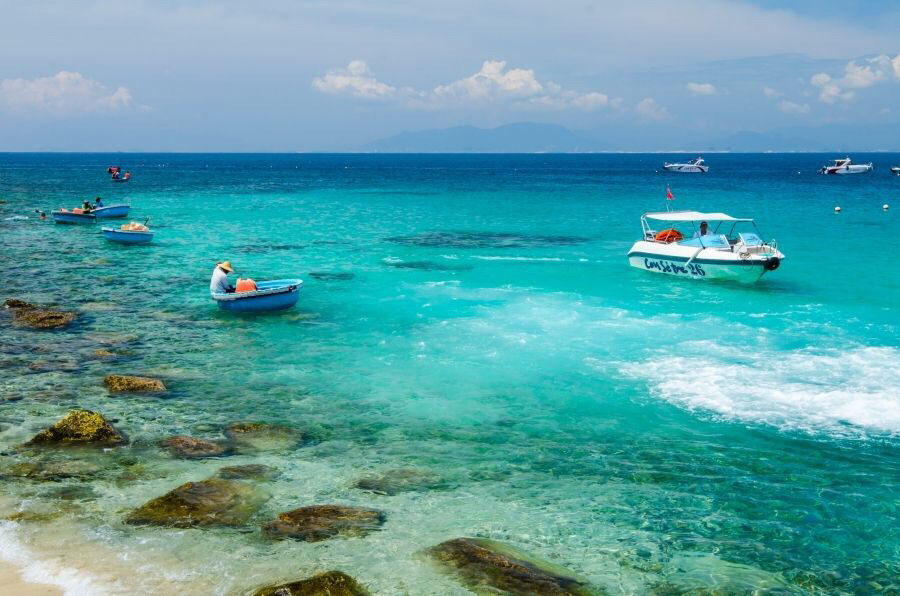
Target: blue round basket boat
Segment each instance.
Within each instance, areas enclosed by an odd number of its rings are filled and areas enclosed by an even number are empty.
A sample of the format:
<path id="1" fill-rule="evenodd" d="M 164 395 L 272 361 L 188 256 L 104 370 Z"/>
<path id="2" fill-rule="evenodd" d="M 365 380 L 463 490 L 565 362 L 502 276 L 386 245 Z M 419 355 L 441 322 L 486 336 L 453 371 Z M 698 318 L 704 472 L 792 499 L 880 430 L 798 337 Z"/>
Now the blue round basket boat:
<path id="1" fill-rule="evenodd" d="M 141 244 L 150 242 L 154 236 L 152 231 L 123 230 L 114 228 L 102 227 L 101 232 L 106 240 L 123 244 Z"/>
<path id="2" fill-rule="evenodd" d="M 90 224 L 95 223 L 96 217 L 91 213 L 75 213 L 71 211 L 60 211 L 58 210 L 50 212 L 53 218 L 56 223 L 65 224 Z"/>
<path id="3" fill-rule="evenodd" d="M 211 293 L 212 298 L 217 302 L 220 309 L 233 312 L 263 312 L 287 309 L 295 305 L 299 297 L 299 291 L 303 284 L 303 279 L 283 279 L 261 282 L 257 283 L 257 290 L 237 293 Z"/>

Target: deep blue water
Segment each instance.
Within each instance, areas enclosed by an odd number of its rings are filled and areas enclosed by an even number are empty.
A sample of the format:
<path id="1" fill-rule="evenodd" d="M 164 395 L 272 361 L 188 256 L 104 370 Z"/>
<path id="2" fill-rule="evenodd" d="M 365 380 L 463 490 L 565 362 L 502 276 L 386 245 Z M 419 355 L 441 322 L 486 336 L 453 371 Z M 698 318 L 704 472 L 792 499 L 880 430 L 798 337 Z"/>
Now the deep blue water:
<path id="1" fill-rule="evenodd" d="M 36 457 L 12 448 L 77 405 L 103 412 L 132 437 L 132 446 L 114 453 L 53 455 L 88 461 L 100 471 L 51 483 L 18 478 L 4 480 L 2 510 L 53 513 L 33 522 L 0 522 L 0 553 L 27 550 L 30 562 L 81 570 L 68 581 L 83 591 L 162 591 L 175 580 L 186 593 L 238 593 L 269 582 L 340 567 L 379 593 L 467 593 L 417 554 L 444 539 L 474 535 L 502 540 L 574 570 L 608 593 L 772 590 L 779 593 L 891 593 L 900 589 L 900 537 L 898 533 L 900 402 L 899 268 L 896 262 L 900 178 L 889 174 L 899 154 L 853 155 L 877 167 L 871 175 L 819 176 L 815 171 L 838 154 L 712 154 L 706 176 L 659 172 L 669 155 L 400 155 L 0 154 L 0 298 L 15 297 L 78 311 L 78 321 L 64 332 L 33 332 L 0 321 L 0 470 Z M 383 530 L 363 538 L 308 544 L 264 542 L 255 531 L 137 529 L 121 522 L 131 508 L 182 483 L 207 477 L 225 463 L 268 462 L 284 472 L 271 486 L 263 517 L 304 504 L 333 502 L 378 507 L 389 515 Z M 675 193 L 674 207 L 752 217 L 787 256 L 781 267 L 753 285 L 694 281 L 630 269 L 624 254 L 640 235 L 639 215 L 663 208 L 666 185 Z M 174 433 L 215 439 L 235 419 L 280 422 L 311 431 L 318 440 L 301 447 L 212 460 L 174 460 L 155 444 Z M 224 258 L 255 280 L 298 276 L 306 282 L 296 309 L 271 316 L 239 317 L 218 312 L 206 289 L 213 265 Z M 32 212 L 72 206 L 95 196 L 132 205 L 132 219 L 148 222 L 157 234 L 150 246 L 111 246 L 92 228 L 41 223 Z M 386 497 L 353 487 L 361 475 L 410 467 L 439 475 L 444 483 Z M 166 397 L 109 396 L 100 381 L 110 371 L 162 377 L 171 388 Z M 129 184 L 111 184 L 104 170 L 115 163 L 134 173 Z M 89 496 L 62 500 L 60 486 L 89 489 Z"/>

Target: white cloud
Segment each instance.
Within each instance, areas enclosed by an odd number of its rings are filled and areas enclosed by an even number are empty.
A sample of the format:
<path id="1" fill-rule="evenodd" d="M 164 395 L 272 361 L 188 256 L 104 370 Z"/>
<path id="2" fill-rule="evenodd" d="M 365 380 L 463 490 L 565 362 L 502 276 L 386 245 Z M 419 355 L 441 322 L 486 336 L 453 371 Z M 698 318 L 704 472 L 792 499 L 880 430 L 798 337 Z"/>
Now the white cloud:
<path id="1" fill-rule="evenodd" d="M 647 97 L 643 99 L 635 105 L 635 112 L 646 119 L 655 120 L 661 120 L 669 118 L 669 112 L 665 107 L 661 106 L 652 98 Z"/>
<path id="2" fill-rule="evenodd" d="M 833 104 L 839 101 L 848 101 L 854 99 L 856 94 L 855 90 L 865 88 L 892 79 L 900 79 L 900 54 L 893 58 L 882 54 L 872 58 L 866 59 L 863 64 L 858 64 L 854 61 L 850 61 L 844 68 L 843 77 L 835 78 L 826 73 L 819 73 L 811 77 L 810 83 L 819 88 L 819 98 L 823 103 Z"/>
<path id="3" fill-rule="evenodd" d="M 344 69 L 333 69 L 323 76 L 313 79 L 313 87 L 320 91 L 333 94 L 349 93 L 357 97 L 372 99 L 385 99 L 393 96 L 398 92 L 396 88 L 376 80 L 365 62 L 361 60 L 353 60 Z"/>
<path id="4" fill-rule="evenodd" d="M 453 97 L 478 100 L 494 98 L 498 96 L 512 96 L 527 97 L 539 94 L 544 91 L 544 86 L 536 80 L 534 71 L 530 69 L 506 69 L 507 63 L 503 61 L 484 61 L 480 71 L 470 76 L 445 85 L 440 85 L 432 91 L 438 97 Z"/>
<path id="5" fill-rule="evenodd" d="M 784 94 L 770 87 L 763 87 L 763 94 L 768 98 L 776 98 L 780 97 Z"/>
<path id="6" fill-rule="evenodd" d="M 333 94 L 346 94 L 365 99 L 395 100 L 413 108 L 430 109 L 494 103 L 504 101 L 521 108 L 559 110 L 572 109 L 591 111 L 621 105 L 621 98 L 611 98 L 603 93 L 592 91 L 582 93 L 564 89 L 558 84 L 551 81 L 540 82 L 532 69 L 508 68 L 506 61 L 492 60 L 484 61 L 480 70 L 473 75 L 423 91 L 405 87 L 400 88 L 378 81 L 363 60 L 353 60 L 346 68 L 330 70 L 326 75 L 313 79 L 313 87 L 320 91 Z"/>
<path id="7" fill-rule="evenodd" d="M 686 86 L 689 91 L 694 95 L 714 95 L 718 92 L 715 86 L 709 83 L 699 83 L 690 82 Z"/>
<path id="8" fill-rule="evenodd" d="M 130 107 L 132 100 L 131 93 L 126 87 L 120 86 L 112 91 L 100 82 L 85 77 L 77 72 L 61 71 L 55 75 L 30 79 L 0 79 L 0 103 L 17 110 L 33 110 L 60 113 L 58 114 L 113 110 Z"/>
<path id="9" fill-rule="evenodd" d="M 806 114 L 810 112 L 810 108 L 808 104 L 801 104 L 791 101 L 785 99 L 778 102 L 778 109 L 783 112 L 789 114 Z"/>

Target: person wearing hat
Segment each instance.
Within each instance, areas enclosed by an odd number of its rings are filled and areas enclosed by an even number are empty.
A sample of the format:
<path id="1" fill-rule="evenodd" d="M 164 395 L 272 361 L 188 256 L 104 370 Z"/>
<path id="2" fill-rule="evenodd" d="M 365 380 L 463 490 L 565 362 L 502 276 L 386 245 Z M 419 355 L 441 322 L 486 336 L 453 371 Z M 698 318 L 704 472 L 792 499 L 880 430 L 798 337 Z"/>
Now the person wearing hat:
<path id="1" fill-rule="evenodd" d="M 693 238 L 699 238 L 707 235 L 711 235 L 708 229 L 708 222 L 702 220 L 700 224 L 700 228 L 693 236 Z"/>
<path id="2" fill-rule="evenodd" d="M 211 293 L 232 293 L 236 290 L 229 282 L 227 276 L 228 273 L 233 273 L 234 271 L 229 261 L 225 261 L 217 264 L 212 274 L 210 285 L 210 289 Z"/>

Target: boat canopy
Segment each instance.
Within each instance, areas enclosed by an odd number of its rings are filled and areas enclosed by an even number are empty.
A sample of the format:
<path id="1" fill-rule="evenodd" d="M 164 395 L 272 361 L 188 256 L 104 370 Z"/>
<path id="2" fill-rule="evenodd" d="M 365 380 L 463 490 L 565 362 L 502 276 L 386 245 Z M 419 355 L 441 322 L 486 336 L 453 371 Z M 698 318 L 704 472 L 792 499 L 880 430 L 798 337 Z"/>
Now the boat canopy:
<path id="1" fill-rule="evenodd" d="M 740 218 L 736 218 L 720 212 L 715 212 L 707 213 L 695 211 L 669 211 L 665 212 L 660 212 L 646 213 L 643 217 L 647 219 L 657 220 L 689 222 L 700 221 L 753 221 L 750 219 Z"/>

